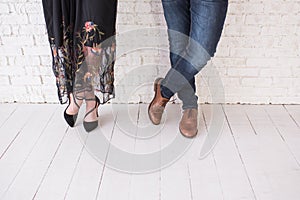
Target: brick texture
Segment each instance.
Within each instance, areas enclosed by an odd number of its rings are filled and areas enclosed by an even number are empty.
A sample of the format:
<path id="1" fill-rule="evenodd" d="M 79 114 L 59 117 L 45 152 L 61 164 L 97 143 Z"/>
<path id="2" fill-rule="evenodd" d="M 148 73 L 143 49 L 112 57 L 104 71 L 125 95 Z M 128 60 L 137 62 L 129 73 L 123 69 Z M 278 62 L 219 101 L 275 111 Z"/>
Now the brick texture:
<path id="1" fill-rule="evenodd" d="M 197 77 L 199 102 L 218 102 L 263 104 L 300 103 L 300 0 L 229 0 L 229 10 L 221 40 L 214 58 Z M 51 69 L 51 60 L 43 14 L 41 0 L 1 0 L 0 5 L 0 102 L 46 102 L 57 103 L 55 81 Z M 163 76 L 170 66 L 168 55 L 168 44 L 165 21 L 160 0 L 120 0 L 118 7 L 117 30 L 117 57 L 115 69 L 116 87 L 116 99 L 112 102 L 121 103 L 128 103 L 149 102 L 153 94 L 152 89 L 152 83 L 155 77 Z"/>

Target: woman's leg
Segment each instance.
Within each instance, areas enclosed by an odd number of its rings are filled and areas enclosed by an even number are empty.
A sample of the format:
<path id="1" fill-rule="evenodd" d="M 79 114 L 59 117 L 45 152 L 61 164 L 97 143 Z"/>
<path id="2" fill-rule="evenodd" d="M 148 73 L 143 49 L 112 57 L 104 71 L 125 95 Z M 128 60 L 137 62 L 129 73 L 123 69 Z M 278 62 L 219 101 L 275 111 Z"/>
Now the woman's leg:
<path id="1" fill-rule="evenodd" d="M 86 105 L 86 114 L 84 118 L 84 125 L 86 129 L 87 131 L 92 130 L 98 126 L 95 124 L 98 116 L 97 111 L 99 104 L 104 104 L 110 99 L 114 97 L 114 73 L 115 45 L 115 40 L 114 38 L 115 32 L 117 0 L 92 0 L 88 1 L 80 0 L 76 0 L 77 7 L 76 16 L 75 29 L 80 30 L 78 34 L 74 36 L 77 41 L 77 46 L 74 47 L 78 49 L 74 52 L 79 52 L 77 64 L 78 69 L 75 74 L 75 78 L 74 91 L 83 91 L 84 93 L 83 99 L 85 99 Z M 92 125 L 85 126 L 88 123 L 92 123 Z"/>

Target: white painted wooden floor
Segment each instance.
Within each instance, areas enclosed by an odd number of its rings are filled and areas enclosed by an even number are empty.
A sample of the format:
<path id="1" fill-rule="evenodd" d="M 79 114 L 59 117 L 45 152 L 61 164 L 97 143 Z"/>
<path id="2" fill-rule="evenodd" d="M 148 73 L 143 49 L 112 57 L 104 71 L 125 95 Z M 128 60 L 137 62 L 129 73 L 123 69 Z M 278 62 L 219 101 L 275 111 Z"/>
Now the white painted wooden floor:
<path id="1" fill-rule="evenodd" d="M 219 110 L 218 116 L 213 116 L 212 105 L 199 105 L 199 135 L 182 157 L 170 166 L 150 173 L 144 174 L 123 173 L 113 169 L 105 162 L 116 153 L 112 151 L 112 145 L 132 154 L 149 154 L 170 145 L 179 136 L 178 123 L 180 119 L 180 105 L 168 104 L 166 121 L 160 127 L 151 126 L 147 117 L 147 105 L 104 105 L 99 110 L 100 114 L 99 127 L 96 131 L 86 135 L 81 133 L 82 127 L 82 110 L 76 128 L 68 128 L 62 117 L 64 107 L 60 105 L 42 105 L 0 104 L 0 199 L 11 200 L 28 200 L 32 199 L 47 200 L 58 200 L 62 199 L 77 200 L 189 200 L 237 200 L 241 199 L 282 200 L 300 200 L 300 106 L 292 105 L 271 105 L 265 106 L 257 105 L 215 105 Z M 212 120 L 222 116 L 225 120 L 219 141 L 211 153 L 203 159 L 199 156 L 202 146 L 212 125 Z M 92 150 L 87 148 L 89 140 L 97 144 L 96 135 L 102 134 L 109 140 L 111 145 L 99 147 L 101 155 L 105 155 L 104 163 L 96 160 Z M 146 137 L 152 131 L 158 131 L 156 136 Z M 119 162 L 120 168 L 126 164 L 120 157 Z M 138 126 L 128 126 L 131 121 Z M 191 142 L 182 137 L 182 141 Z M 125 113 L 130 113 L 128 118 Z"/>

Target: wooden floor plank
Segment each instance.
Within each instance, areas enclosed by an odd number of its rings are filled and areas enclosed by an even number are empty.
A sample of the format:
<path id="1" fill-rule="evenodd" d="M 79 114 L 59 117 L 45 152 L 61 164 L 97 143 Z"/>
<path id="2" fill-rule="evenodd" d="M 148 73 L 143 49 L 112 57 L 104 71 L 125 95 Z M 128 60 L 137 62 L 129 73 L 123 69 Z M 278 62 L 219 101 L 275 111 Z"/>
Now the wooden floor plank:
<path id="1" fill-rule="evenodd" d="M 78 163 L 78 165 L 67 192 L 65 199 L 74 200 L 79 199 L 77 200 L 86 199 L 95 199 L 97 195 L 98 191 L 98 187 L 101 180 L 103 171 L 104 163 L 100 162 L 95 156 L 96 156 L 93 151 L 95 151 L 89 147 L 90 143 L 96 141 L 96 145 L 98 140 L 96 136 L 99 134 L 104 134 L 108 139 L 111 137 L 112 131 L 115 125 L 115 117 L 112 112 L 110 105 L 101 106 L 99 110 L 100 115 L 99 122 L 99 131 L 95 132 L 89 134 L 87 139 L 85 148 Z M 104 154 L 107 154 L 108 148 L 104 148 Z M 100 140 L 98 145 L 101 145 Z"/>
<path id="2" fill-rule="evenodd" d="M 23 104 L 25 105 L 18 105 L 16 109 L 8 119 L 1 127 L 0 138 L 0 159 L 2 158 L 8 149 L 19 135 L 21 131 L 27 123 L 29 123 L 32 117 L 31 115 L 38 109 L 38 106 L 34 105 L 27 105 Z"/>
<path id="3" fill-rule="evenodd" d="M 124 173 L 107 167 L 104 172 L 103 178 L 98 197 L 97 199 L 100 200 L 109 200 L 120 199 L 129 200 L 130 186 L 130 174 Z"/>
<path id="4" fill-rule="evenodd" d="M 0 161 L 0 171 L 1 183 L 2 187 L 0 187 L 0 196 L 2 197 L 13 183 L 15 179 L 21 170 L 24 164 L 33 150 L 37 143 L 40 139 L 45 130 L 45 127 L 48 125 L 49 121 L 53 116 L 53 114 L 57 107 L 56 105 L 34 105 L 34 111 L 27 120 L 31 123 L 25 124 L 18 136 L 10 147 L 3 156 Z M 24 112 L 30 107 L 33 109 L 31 106 L 24 106 L 25 110 L 19 109 Z M 43 108 L 43 112 L 39 112 L 41 108 Z M 18 114 L 18 110 L 14 113 Z"/>
<path id="5" fill-rule="evenodd" d="M 169 166 L 161 170 L 161 200 L 176 199 L 180 199 L 191 200 L 192 196 L 192 193 L 189 176 L 188 166 L 186 162 L 186 158 L 184 156 L 184 151 L 179 152 L 181 155 L 176 154 L 177 160 Z M 185 138 L 180 134 L 179 129 L 179 123 L 181 116 L 181 109 L 179 105 L 171 104 L 167 106 L 167 111 L 166 120 L 164 126 L 164 128 L 161 133 L 161 149 L 165 148 L 172 144 L 174 140 L 178 137 L 182 140 L 183 144 L 185 142 L 189 143 L 190 139 Z M 166 158 L 162 157 L 162 165 L 164 165 Z M 163 156 L 168 156 L 167 154 Z"/>
<path id="6" fill-rule="evenodd" d="M 143 199 L 148 200 L 159 199 L 160 197 L 160 171 L 156 171 L 158 172 L 154 172 L 147 174 L 141 174 L 139 175 L 135 174 L 131 176 L 130 192 L 129 197 L 130 200 L 136 200 Z"/>
<path id="7" fill-rule="evenodd" d="M 256 154 L 257 162 L 260 166 L 256 166 L 264 175 L 265 181 L 271 185 L 271 192 L 272 196 L 268 199 L 277 199 L 279 194 L 285 194 L 288 196 L 292 193 L 287 187 L 283 188 L 279 191 L 273 190 L 278 186 L 283 184 L 280 183 L 289 181 L 284 178 L 283 178 L 277 182 L 272 182 L 275 181 L 269 178 L 275 175 L 282 175 L 292 173 L 299 170 L 299 166 L 283 138 L 274 125 L 274 122 L 270 118 L 266 110 L 266 106 L 243 106 L 252 124 L 253 128 L 257 134 L 257 143 Z M 256 173 L 253 177 L 257 178 L 259 177 Z M 298 183 L 291 183 L 291 187 L 294 184 L 300 184 Z M 290 179 L 287 175 L 286 179 Z M 256 161 L 251 161 L 252 164 Z M 262 181 L 259 182 L 262 183 Z"/>
<path id="8" fill-rule="evenodd" d="M 215 159 L 219 174 L 220 180 L 222 186 L 223 196 L 224 199 L 255 199 L 255 195 L 252 190 L 251 184 L 248 179 L 247 173 L 244 168 L 243 161 L 240 156 L 240 152 L 236 145 L 235 141 L 232 135 L 230 128 L 226 122 L 222 131 L 220 139 L 215 147 L 213 151 Z M 204 115 L 206 115 L 206 109 L 212 110 L 212 106 L 222 106 L 220 105 L 203 105 Z M 218 113 L 211 113 L 214 114 L 223 115 L 225 114 L 220 112 Z"/>
<path id="9" fill-rule="evenodd" d="M 34 199 L 41 199 L 45 200 L 56 199 L 64 199 L 70 183 L 74 174 L 74 170 L 76 169 L 80 156 L 83 150 L 83 145 L 78 136 L 77 129 L 83 129 L 82 127 L 77 125 L 76 128 L 69 129 L 56 155 L 52 161 L 47 173 L 44 178 L 36 192 Z"/>
<path id="10" fill-rule="evenodd" d="M 103 164 L 98 162 L 94 157 L 92 157 L 90 153 L 84 149 L 83 151 L 76 170 L 74 174 L 71 182 L 67 191 L 66 190 L 65 199 L 75 200 L 88 199 L 95 199 L 96 195 L 97 195 L 98 185 L 99 181 L 100 181 L 103 169 Z"/>
<path id="11" fill-rule="evenodd" d="M 166 109 L 166 113 L 163 115 L 162 124 L 161 122 L 162 129 L 160 134 L 161 140 L 161 149 L 163 149 L 167 147 L 173 143 L 176 139 L 178 136 L 183 141 L 190 141 L 188 140 L 183 140 L 186 139 L 182 137 L 179 131 L 179 124 L 181 117 L 181 111 L 182 113 L 180 106 L 177 104 L 169 104 Z M 179 155 L 178 159 L 180 157 Z M 183 153 L 185 152 L 180 152 Z"/>
<path id="12" fill-rule="evenodd" d="M 134 150 L 134 145 L 137 129 L 137 122 L 139 105 L 129 105 L 124 104 L 120 105 L 116 105 L 112 106 L 113 112 L 118 112 L 116 121 L 116 125 L 114 131 L 113 137 L 111 141 L 111 145 L 126 152 L 133 152 Z"/>
<path id="13" fill-rule="evenodd" d="M 162 200 L 175 199 L 183 199 L 192 200 L 192 192 L 190 182 L 188 169 L 188 165 L 183 163 L 176 163 L 164 169 L 162 169 L 161 174 L 161 198 Z"/>
<path id="14" fill-rule="evenodd" d="M 9 189 L 5 195 L 3 199 L 11 200 L 14 199 L 31 199 L 35 194 L 36 190 L 39 186 L 39 185 L 47 171 L 55 154 L 59 147 L 65 135 L 67 129 L 67 125 L 61 116 L 62 116 L 63 109 L 61 106 L 55 113 L 51 120 L 47 126 L 43 134 L 26 161 L 20 172 Z"/>
<path id="15" fill-rule="evenodd" d="M 268 180 L 268 176 L 266 175 L 264 170 L 262 166 L 264 162 L 264 158 L 261 157 L 261 144 L 260 136 L 257 135 L 255 130 L 253 129 L 253 125 L 249 119 L 246 112 L 244 110 L 242 105 L 231 105 L 229 106 L 225 106 L 225 111 L 231 128 L 241 155 L 250 180 L 257 199 L 264 199 L 269 200 L 273 199 L 272 187 Z"/>
<path id="16" fill-rule="evenodd" d="M 198 120 L 199 118 L 198 127 L 198 134 L 189 150 L 185 155 L 187 159 L 188 163 L 188 169 L 191 187 L 192 195 L 192 199 L 223 199 L 223 193 L 218 171 L 217 167 L 215 163 L 214 153 L 212 152 L 204 158 L 199 159 L 200 152 L 207 137 L 207 127 L 204 119 L 202 106 L 199 106 L 198 111 Z"/>
<path id="17" fill-rule="evenodd" d="M 101 182 L 99 184 L 97 200 L 109 200 L 120 199 L 129 200 L 130 186 L 130 179 L 131 175 L 125 172 L 121 172 L 117 170 L 125 171 L 123 170 L 127 168 L 122 168 L 122 166 L 132 164 L 122 158 L 122 155 L 118 153 L 120 149 L 120 153 L 124 152 L 133 153 L 134 151 L 134 145 L 137 128 L 136 126 L 137 124 L 138 111 L 139 107 L 138 105 L 114 105 L 113 108 L 115 114 L 117 110 L 116 124 L 114 128 L 111 140 L 109 140 L 110 144 L 110 148 L 108 152 L 107 159 L 108 160 L 105 164 L 105 169 L 104 169 Z M 120 160 L 119 164 L 113 166 L 110 160 Z M 118 192 L 115 192 L 115 188 L 118 188 Z"/>
<path id="18" fill-rule="evenodd" d="M 244 199 L 261 199 L 266 200 L 299 199 L 300 169 L 299 163 L 300 153 L 300 129 L 299 125 L 300 106 L 294 105 L 275 106 L 271 105 L 260 106 L 248 105 L 227 105 L 220 107 L 227 122 L 223 128 L 221 137 L 212 152 L 203 159 L 198 159 L 207 138 L 208 131 L 212 125 L 212 120 L 216 120 L 212 105 L 199 105 L 199 134 L 194 140 L 184 138 L 179 132 L 178 127 L 181 115 L 180 105 L 168 104 L 167 109 L 160 126 L 153 126 L 148 117 L 146 104 L 123 105 L 109 104 L 100 107 L 99 127 L 94 131 L 88 134 L 83 130 L 82 121 L 85 111 L 81 108 L 75 129 L 68 128 L 62 116 L 64 108 L 58 105 L 0 104 L 0 149 L 2 153 L 0 160 L 0 198 L 5 200 L 34 199 L 48 200 L 59 199 L 79 200 L 84 199 L 115 200 L 155 199 L 159 200 L 178 199 L 190 200 L 207 199 L 223 199 L 227 200 Z M 141 165 L 136 161 L 132 160 L 128 163 L 127 154 L 142 154 L 147 155 L 156 151 L 160 152 L 158 158 L 153 161 L 165 168 L 149 173 L 141 173 Z M 187 149 L 183 149 L 179 146 L 167 155 L 161 151 L 179 139 L 182 145 L 190 144 Z M 170 156 L 176 156 L 177 160 L 168 166 L 163 166 Z M 127 173 L 117 171 L 123 169 L 132 169 Z M 139 168 L 140 175 L 130 173 Z M 117 148 L 127 153 L 118 153 Z"/>
<path id="19" fill-rule="evenodd" d="M 0 130 L 2 130 L 1 128 L 4 123 L 8 120 L 12 113 L 16 110 L 17 106 L 17 104 L 0 104 Z"/>
<path id="20" fill-rule="evenodd" d="M 268 180 L 270 183 L 272 187 L 272 200 L 277 200 L 288 199 L 295 200 L 300 198 L 299 190 L 300 178 L 300 174 L 299 170 L 297 171 L 288 172 L 282 173 L 275 173 L 269 176 L 268 175 Z"/>
<path id="21" fill-rule="evenodd" d="M 284 105 L 284 107 L 287 111 L 288 112 L 290 117 L 295 123 L 299 128 L 300 126 L 300 106 L 298 105 Z"/>
<path id="22" fill-rule="evenodd" d="M 264 167 L 270 172 L 278 172 L 291 171 L 299 169 L 299 165 L 293 156 L 288 148 L 284 139 L 280 134 L 274 125 L 272 121 L 265 110 L 266 106 L 243 106 L 253 126 L 260 138 L 259 148 L 261 149 L 261 155 L 264 160 Z"/>
<path id="23" fill-rule="evenodd" d="M 288 112 L 287 111 L 283 106 L 279 105 L 275 105 L 273 106 L 266 106 L 265 109 L 267 113 L 268 116 L 272 122 L 273 125 L 276 129 L 278 133 L 284 140 L 289 150 L 297 162 L 300 168 L 300 129 L 290 117 Z"/>
<path id="24" fill-rule="evenodd" d="M 191 184 L 192 198 L 193 200 L 202 199 L 223 199 L 223 193 L 217 170 L 214 161 L 212 154 L 209 154 L 205 159 L 191 162 L 188 163 L 188 167 Z"/>
<path id="25" fill-rule="evenodd" d="M 134 154 L 140 154 L 138 155 L 144 154 L 144 157 L 155 152 L 160 152 L 161 144 L 161 131 L 164 131 L 161 126 L 154 126 L 149 119 L 148 114 L 148 104 L 140 104 L 139 108 L 136 139 L 134 146 Z M 154 171 L 156 172 L 147 173 L 148 169 L 145 169 L 144 174 L 143 172 L 139 175 L 133 174 L 131 177 L 130 191 L 129 200 L 136 200 L 143 199 L 147 200 L 158 199 L 160 198 L 160 171 L 159 167 Z M 157 160 L 157 166 L 160 166 L 160 155 L 161 154 L 157 153 L 158 159 L 154 159 L 150 161 L 152 165 Z"/>
<path id="26" fill-rule="evenodd" d="M 135 154 L 149 154 L 155 152 L 160 151 L 161 145 L 161 133 L 169 131 L 164 129 L 164 121 L 162 124 L 158 125 L 153 125 L 148 116 L 148 105 L 146 104 L 140 104 L 139 107 L 137 130 L 135 144 Z M 168 113 L 169 109 L 168 109 L 166 114 L 168 115 Z"/>

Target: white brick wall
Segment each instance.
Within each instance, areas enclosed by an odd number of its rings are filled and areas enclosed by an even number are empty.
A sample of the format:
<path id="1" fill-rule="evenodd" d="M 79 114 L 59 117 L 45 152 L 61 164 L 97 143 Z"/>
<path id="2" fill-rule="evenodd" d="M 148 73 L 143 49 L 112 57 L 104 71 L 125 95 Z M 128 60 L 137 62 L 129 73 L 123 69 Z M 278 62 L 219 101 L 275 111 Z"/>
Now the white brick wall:
<path id="1" fill-rule="evenodd" d="M 213 61 L 198 77 L 198 94 L 200 102 L 211 102 L 209 88 L 215 88 L 215 77 L 200 77 L 210 71 L 212 64 L 219 70 L 219 76 L 223 83 L 226 103 L 300 103 L 300 0 L 230 0 L 228 15 L 223 33 L 216 56 Z M 50 54 L 42 10 L 41 0 L 0 0 L 0 102 L 58 102 L 56 94 L 55 80 L 52 74 Z M 116 74 L 117 96 L 115 102 L 148 102 L 152 97 L 151 81 L 158 76 L 163 76 L 169 67 L 167 44 L 166 28 L 160 0 L 119 0 L 119 8 L 117 25 L 118 35 L 118 58 L 116 66 Z M 126 37 L 137 32 L 133 30 L 154 27 L 163 31 L 152 32 L 142 31 L 135 37 Z M 133 47 L 141 47 L 128 52 L 122 53 Z M 131 98 L 125 98 L 129 93 Z"/>

